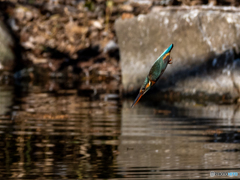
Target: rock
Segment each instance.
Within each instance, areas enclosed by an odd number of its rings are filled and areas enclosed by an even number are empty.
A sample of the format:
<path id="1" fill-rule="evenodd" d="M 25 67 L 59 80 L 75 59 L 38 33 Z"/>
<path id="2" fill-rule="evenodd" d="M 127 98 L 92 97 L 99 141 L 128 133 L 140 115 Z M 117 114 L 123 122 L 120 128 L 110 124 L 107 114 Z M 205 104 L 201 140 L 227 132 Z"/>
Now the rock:
<path id="1" fill-rule="evenodd" d="M 118 45 L 112 40 L 110 40 L 106 45 L 104 48 L 104 53 L 118 49 Z"/>
<path id="2" fill-rule="evenodd" d="M 239 72 L 240 64 L 240 59 L 236 59 L 233 64 L 233 67 L 231 72 L 233 84 L 235 88 L 239 95 L 240 93 L 240 70 Z"/>
<path id="3" fill-rule="evenodd" d="M 16 25 L 16 22 L 14 18 L 10 18 L 8 21 L 8 23 L 13 31 L 18 31 L 19 30 L 19 26 Z"/>
<path id="4" fill-rule="evenodd" d="M 209 6 L 213 6 L 217 5 L 217 0 L 209 0 L 208 3 Z"/>
<path id="5" fill-rule="evenodd" d="M 26 49 L 34 49 L 35 47 L 31 42 L 27 41 L 28 42 L 22 42 L 21 45 L 23 47 Z"/>
<path id="6" fill-rule="evenodd" d="M 123 13 L 121 17 L 123 20 L 126 19 L 130 19 L 134 17 L 134 15 L 130 13 Z"/>
<path id="7" fill-rule="evenodd" d="M 131 5 L 127 4 L 124 4 L 119 6 L 119 10 L 125 12 L 132 12 L 133 11 L 133 7 Z"/>
<path id="8" fill-rule="evenodd" d="M 154 3 L 155 5 L 159 5 L 163 6 L 164 4 L 164 6 L 171 5 L 174 3 L 174 0 L 155 0 Z"/>
<path id="9" fill-rule="evenodd" d="M 18 20 L 19 21 L 30 21 L 34 18 L 37 18 L 39 15 L 39 11 L 34 8 L 32 10 L 31 7 L 23 6 L 17 6 L 17 8 L 15 8 L 14 12 L 15 16 Z"/>
<path id="10" fill-rule="evenodd" d="M 103 27 L 101 22 L 99 21 L 94 20 L 94 21 L 91 22 L 92 26 L 93 26 L 98 29 L 101 30 Z"/>
<path id="11" fill-rule="evenodd" d="M 42 11 L 50 12 L 51 13 L 55 14 L 59 13 L 60 14 L 64 12 L 64 6 L 59 4 L 45 3 L 47 4 L 44 4 L 43 8 L 42 6 Z"/>
<path id="12" fill-rule="evenodd" d="M 238 66 L 239 60 L 236 61 L 234 66 L 235 53 L 239 52 L 240 44 L 240 9 L 236 8 L 219 8 L 215 7 L 210 11 L 205 7 L 200 9 L 164 8 L 159 12 L 152 13 L 125 20 L 119 19 L 115 22 L 115 27 L 118 39 L 120 49 L 123 87 L 126 93 L 138 90 L 154 62 L 161 53 L 172 43 L 175 44 L 171 54 L 173 60 L 173 64 L 168 66 L 163 76 L 156 85 L 157 89 L 166 90 L 170 89 L 184 93 L 188 93 L 193 94 L 198 91 L 210 94 L 224 94 L 228 93 L 233 97 L 239 96 L 239 92 L 236 88 L 237 83 L 239 86 L 238 73 L 240 66 Z"/>
<path id="13" fill-rule="evenodd" d="M 141 5 L 152 5 L 152 0 L 129 0 L 130 3 L 135 3 Z"/>
<path id="14" fill-rule="evenodd" d="M 114 4 L 120 4 L 126 2 L 126 0 L 113 0 Z"/>
<path id="15" fill-rule="evenodd" d="M 0 65 L 1 69 L 12 70 L 14 65 L 14 57 L 15 59 L 13 52 L 11 48 L 12 47 L 14 46 L 14 42 L 12 38 L 9 33 L 8 33 L 6 28 L 2 22 L 0 20 Z"/>
<path id="16" fill-rule="evenodd" d="M 32 73 L 34 70 L 33 68 L 26 68 L 24 69 L 23 69 L 14 73 L 14 78 L 17 79 L 30 78 Z"/>
<path id="17" fill-rule="evenodd" d="M 76 25 L 78 24 L 70 20 L 68 24 L 65 26 L 65 30 L 67 34 L 72 34 L 70 35 L 79 34 L 86 34 L 88 31 L 88 27 Z"/>

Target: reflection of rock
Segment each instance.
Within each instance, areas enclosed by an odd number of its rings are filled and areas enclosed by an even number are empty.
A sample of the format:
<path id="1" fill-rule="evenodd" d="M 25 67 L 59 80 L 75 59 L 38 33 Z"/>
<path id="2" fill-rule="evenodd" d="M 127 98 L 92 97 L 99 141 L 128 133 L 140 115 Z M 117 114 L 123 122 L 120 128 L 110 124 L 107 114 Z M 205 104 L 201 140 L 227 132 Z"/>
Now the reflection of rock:
<path id="1" fill-rule="evenodd" d="M 0 69 L 4 68 L 8 69 L 12 69 L 13 65 L 14 55 L 11 49 L 11 48 L 14 44 L 13 40 L 9 33 L 8 34 L 7 30 L 2 22 L 0 20 Z"/>
<path id="2" fill-rule="evenodd" d="M 116 161 L 123 167 L 122 171 L 126 177 L 133 177 L 133 172 L 138 178 L 147 167 L 152 167 L 150 171 L 144 175 L 144 179 L 156 179 L 157 176 L 163 179 L 174 179 L 182 175 L 192 178 L 191 174 L 185 175 L 178 171 L 184 169 L 192 171 L 195 169 L 205 169 L 221 167 L 228 168 L 238 163 L 237 160 L 237 155 L 235 150 L 239 148 L 239 131 L 240 108 L 236 106 L 221 106 L 214 104 L 210 104 L 205 107 L 197 105 L 192 102 L 182 102 L 172 106 L 168 104 L 161 104 L 157 107 L 153 105 L 151 107 L 142 105 L 144 103 L 139 103 L 134 109 L 130 109 L 131 102 L 123 102 L 121 126 L 121 136 L 119 137 L 120 143 L 118 147 L 119 155 Z M 169 110 L 174 112 L 169 116 L 154 114 L 155 109 L 159 110 L 160 108 Z M 194 171 L 201 178 L 204 173 L 209 174 L 209 172 L 200 171 L 201 173 Z M 178 172 L 176 175 L 172 170 Z M 172 173 L 167 173 L 168 170 Z"/>
<path id="3" fill-rule="evenodd" d="M 187 101 L 189 102 L 185 102 L 175 103 L 175 107 L 179 108 L 179 109 L 184 116 L 193 117 L 199 118 L 199 117 L 203 118 L 224 119 L 228 120 L 229 122 L 225 121 L 228 123 L 233 121 L 234 122 L 235 121 L 239 123 L 240 115 L 240 108 L 236 105 L 224 105 L 210 104 L 203 106 L 200 105 L 193 101 Z"/>
<path id="4" fill-rule="evenodd" d="M 9 111 L 10 111 L 10 108 L 8 108 L 12 105 L 13 93 L 12 95 L 13 88 L 11 87 L 4 86 L 0 86 L 0 115 L 4 115 L 5 114 Z"/>
<path id="5" fill-rule="evenodd" d="M 172 52 L 173 64 L 169 65 L 163 77 L 168 77 L 160 80 L 159 87 L 171 87 L 175 90 L 188 93 L 194 93 L 197 91 L 202 91 L 210 94 L 217 93 L 221 94 L 230 93 L 232 97 L 238 96 L 239 86 L 236 90 L 237 78 L 240 76 L 238 72 L 239 66 L 233 66 L 234 50 L 239 54 L 240 42 L 240 18 L 240 13 L 236 12 L 227 12 L 220 8 L 211 11 L 202 9 L 188 9 L 180 11 L 176 10 L 163 9 L 159 12 L 146 15 L 139 15 L 138 17 L 127 20 L 117 20 L 115 26 L 118 38 L 121 56 L 122 78 L 123 86 L 127 92 L 132 85 L 134 90 L 138 89 L 156 58 L 173 42 L 175 46 Z M 233 72 L 235 78 L 231 77 Z"/>

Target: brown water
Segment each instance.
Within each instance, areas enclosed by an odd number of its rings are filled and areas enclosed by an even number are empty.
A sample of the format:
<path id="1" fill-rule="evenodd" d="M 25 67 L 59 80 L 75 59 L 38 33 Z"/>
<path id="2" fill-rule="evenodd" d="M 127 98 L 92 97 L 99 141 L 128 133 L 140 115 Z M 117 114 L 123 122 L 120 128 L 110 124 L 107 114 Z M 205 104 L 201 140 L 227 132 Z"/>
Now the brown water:
<path id="1" fill-rule="evenodd" d="M 129 108 L 133 100 L 123 100 L 113 93 L 95 96 L 95 92 L 76 90 L 72 88 L 60 88 L 56 91 L 53 86 L 27 84 L 11 86 L 7 85 L 0 85 L 0 179 L 36 179 L 40 180 L 49 179 L 206 179 L 210 178 L 210 171 L 221 172 L 238 172 L 237 180 L 240 178 L 240 110 L 239 105 L 217 105 L 213 103 L 199 104 L 193 101 L 185 101 L 169 103 L 160 101 L 149 102 L 147 98 L 141 100 L 133 110 Z M 213 178 L 229 178 L 216 176 Z"/>

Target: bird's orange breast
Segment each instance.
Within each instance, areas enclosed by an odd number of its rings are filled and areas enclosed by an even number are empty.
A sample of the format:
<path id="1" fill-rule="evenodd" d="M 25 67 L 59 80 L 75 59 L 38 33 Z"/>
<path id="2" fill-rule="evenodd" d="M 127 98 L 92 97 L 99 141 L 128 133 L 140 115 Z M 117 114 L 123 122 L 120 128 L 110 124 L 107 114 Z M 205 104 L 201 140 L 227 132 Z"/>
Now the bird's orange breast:
<path id="1" fill-rule="evenodd" d="M 170 55 L 170 53 L 166 53 L 168 54 L 164 55 L 163 60 Z"/>

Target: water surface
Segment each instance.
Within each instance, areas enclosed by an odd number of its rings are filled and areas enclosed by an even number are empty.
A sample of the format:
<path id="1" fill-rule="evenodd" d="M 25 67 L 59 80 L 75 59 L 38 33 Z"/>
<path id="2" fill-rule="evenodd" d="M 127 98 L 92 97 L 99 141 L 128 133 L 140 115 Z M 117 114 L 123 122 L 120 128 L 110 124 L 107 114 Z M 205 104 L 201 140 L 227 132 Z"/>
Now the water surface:
<path id="1" fill-rule="evenodd" d="M 140 101 L 133 109 L 129 108 L 133 100 L 122 100 L 115 91 L 101 92 L 97 97 L 95 92 L 73 87 L 62 87 L 55 91 L 52 85 L 38 85 L 30 84 L 26 85 L 0 85 L 0 179 L 7 179 L 139 179 L 210 179 L 210 171 L 221 172 L 238 172 L 239 176 L 234 178 L 240 179 L 240 105 L 218 105 L 214 103 L 199 104 L 194 101 L 167 102 L 161 101 L 149 102 L 147 98 Z M 214 177 L 218 178 L 228 178 L 226 177 Z"/>

